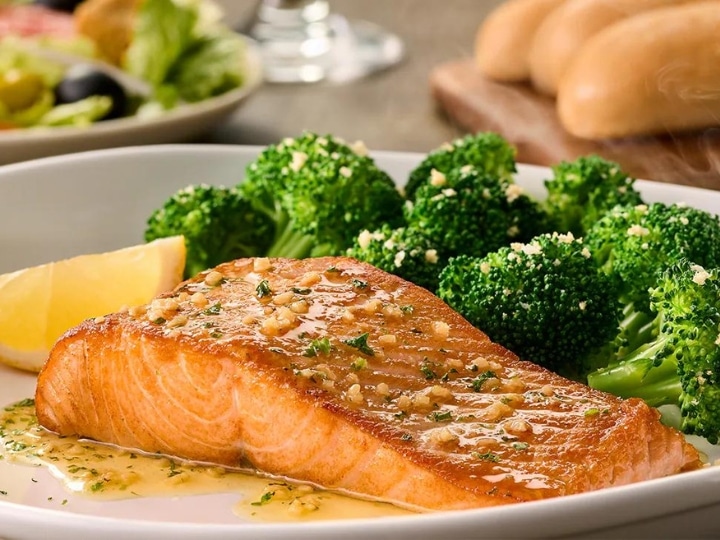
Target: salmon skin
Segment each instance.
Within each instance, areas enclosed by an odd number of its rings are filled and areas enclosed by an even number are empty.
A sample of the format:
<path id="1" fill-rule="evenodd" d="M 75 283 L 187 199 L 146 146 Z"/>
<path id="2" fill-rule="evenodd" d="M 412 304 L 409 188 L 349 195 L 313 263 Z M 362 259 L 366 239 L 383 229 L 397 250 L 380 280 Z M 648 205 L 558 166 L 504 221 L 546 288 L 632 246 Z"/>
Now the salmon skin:
<path id="1" fill-rule="evenodd" d="M 230 466 L 249 463 L 261 471 L 419 509 L 458 509 L 500 505 L 584 492 L 668 475 L 700 466 L 697 451 L 676 431 L 659 423 L 659 413 L 638 399 L 622 400 L 576 383 L 523 360 L 496 344 L 427 290 L 353 259 L 332 257 L 300 260 L 258 258 L 233 261 L 204 272 L 146 305 L 82 323 L 59 339 L 39 377 L 36 394 L 37 415 L 42 426 L 61 435 L 78 435 L 126 447 Z"/>

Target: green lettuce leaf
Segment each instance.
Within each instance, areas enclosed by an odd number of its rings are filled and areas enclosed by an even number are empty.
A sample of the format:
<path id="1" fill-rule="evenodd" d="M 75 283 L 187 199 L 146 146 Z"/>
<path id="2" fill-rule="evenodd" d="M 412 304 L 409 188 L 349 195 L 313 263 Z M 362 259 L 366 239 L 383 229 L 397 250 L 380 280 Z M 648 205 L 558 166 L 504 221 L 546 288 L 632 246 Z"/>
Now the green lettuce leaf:
<path id="1" fill-rule="evenodd" d="M 58 105 L 54 107 L 47 112 L 36 122 L 35 126 L 75 126 L 80 127 L 87 126 L 96 122 L 102 118 L 109 112 L 112 107 L 112 99 L 107 96 L 92 96 L 73 103 Z"/>
<path id="2" fill-rule="evenodd" d="M 171 0 L 144 0 L 137 13 L 133 37 L 126 53 L 123 68 L 130 73 L 147 81 L 154 86 L 159 86 L 165 81 L 171 69 L 180 56 L 185 52 L 195 39 L 193 32 L 198 19 L 197 10 L 180 6 Z"/>
<path id="3" fill-rule="evenodd" d="M 219 95 L 242 85 L 244 81 L 244 75 L 245 41 L 239 36 L 229 31 L 224 31 L 212 36 L 203 37 L 194 44 L 177 62 L 170 74 L 168 82 L 176 87 L 180 98 L 188 102 L 195 102 Z"/>
<path id="4" fill-rule="evenodd" d="M 124 70 L 151 83 L 155 94 L 151 101 L 158 103 L 167 109 L 174 107 L 178 101 L 195 102 L 219 95 L 242 85 L 244 81 L 245 65 L 245 42 L 242 37 L 222 25 L 212 10 L 207 8 L 211 3 L 200 0 L 144 0 L 137 15 L 133 37 L 125 56 Z"/>

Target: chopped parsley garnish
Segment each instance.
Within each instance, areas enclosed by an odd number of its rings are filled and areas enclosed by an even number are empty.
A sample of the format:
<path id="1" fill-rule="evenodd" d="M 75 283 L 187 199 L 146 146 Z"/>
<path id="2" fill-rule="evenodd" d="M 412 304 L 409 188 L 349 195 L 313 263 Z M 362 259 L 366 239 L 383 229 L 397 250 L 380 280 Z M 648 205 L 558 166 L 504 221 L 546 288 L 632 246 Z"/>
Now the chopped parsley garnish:
<path id="1" fill-rule="evenodd" d="M 480 392 L 485 381 L 493 378 L 497 378 L 495 372 L 491 371 L 486 371 L 481 374 L 471 381 L 469 388 L 472 388 L 474 392 Z"/>
<path id="2" fill-rule="evenodd" d="M 493 462 L 499 462 L 500 460 L 498 455 L 488 451 L 484 453 L 474 452 L 471 453 L 471 456 L 476 459 Z"/>
<path id="3" fill-rule="evenodd" d="M 222 307 L 220 303 L 216 303 L 214 304 L 203 311 L 203 314 L 208 315 L 218 315 L 220 312 Z"/>
<path id="4" fill-rule="evenodd" d="M 440 379 L 443 382 L 447 382 L 449 379 L 450 374 L 456 373 L 458 372 L 457 369 L 453 368 L 450 369 L 450 370 L 443 375 Z"/>
<path id="5" fill-rule="evenodd" d="M 269 491 L 267 492 L 266 492 L 261 496 L 259 501 L 252 502 L 251 505 L 256 506 L 261 506 L 266 504 L 269 503 L 275 494 L 275 492 L 273 491 Z"/>
<path id="6" fill-rule="evenodd" d="M 435 422 L 445 422 L 452 421 L 452 411 L 434 411 L 428 415 L 428 418 Z"/>
<path id="7" fill-rule="evenodd" d="M 20 401 L 14 404 L 13 407 L 19 408 L 24 407 L 31 407 L 35 405 L 35 400 L 31 398 L 27 398 L 25 399 Z"/>
<path id="8" fill-rule="evenodd" d="M 355 278 L 350 281 L 353 286 L 360 289 L 364 289 L 367 288 L 368 284 L 367 282 L 356 278 Z"/>
<path id="9" fill-rule="evenodd" d="M 311 290 L 310 288 L 298 288 L 294 287 L 291 289 L 295 294 L 304 295 L 310 294 Z"/>
<path id="10" fill-rule="evenodd" d="M 314 357 L 319 355 L 320 353 L 327 354 L 331 351 L 332 347 L 329 338 L 325 337 L 312 340 L 310 344 L 304 352 L 304 356 L 309 357 Z"/>
<path id="11" fill-rule="evenodd" d="M 408 433 L 404 433 L 401 437 L 401 440 L 405 441 L 409 441 L 413 440 L 413 436 Z"/>
<path id="12" fill-rule="evenodd" d="M 342 341 L 347 345 L 357 349 L 364 354 L 370 356 L 374 356 L 374 350 L 369 346 L 367 342 L 369 335 L 367 332 L 356 337 L 344 340 Z"/>
<path id="13" fill-rule="evenodd" d="M 258 298 L 262 298 L 268 296 L 272 294 L 272 290 L 271 289 L 268 281 L 264 279 L 260 281 L 256 288 L 256 293 Z"/>
<path id="14" fill-rule="evenodd" d="M 412 305 L 402 305 L 404 306 L 400 306 L 400 309 L 403 313 L 408 314 L 412 314 L 414 310 L 414 306 Z"/>
<path id="15" fill-rule="evenodd" d="M 423 374 L 426 380 L 430 380 L 435 379 L 438 377 L 436 373 L 432 368 L 433 364 L 427 360 L 420 366 L 420 370 Z"/>
<path id="16" fill-rule="evenodd" d="M 529 447 L 529 443 L 523 442 L 514 442 L 513 444 L 512 442 L 512 447 L 516 450 L 520 451 L 524 451 L 528 449 Z"/>
<path id="17" fill-rule="evenodd" d="M 157 325 L 161 325 L 165 323 L 166 321 L 166 319 L 161 317 L 159 317 L 155 319 L 151 322 Z"/>
<path id="18" fill-rule="evenodd" d="M 24 450 L 28 449 L 28 445 L 19 441 L 11 440 L 5 443 L 5 447 L 7 451 L 14 452 L 20 452 Z"/>

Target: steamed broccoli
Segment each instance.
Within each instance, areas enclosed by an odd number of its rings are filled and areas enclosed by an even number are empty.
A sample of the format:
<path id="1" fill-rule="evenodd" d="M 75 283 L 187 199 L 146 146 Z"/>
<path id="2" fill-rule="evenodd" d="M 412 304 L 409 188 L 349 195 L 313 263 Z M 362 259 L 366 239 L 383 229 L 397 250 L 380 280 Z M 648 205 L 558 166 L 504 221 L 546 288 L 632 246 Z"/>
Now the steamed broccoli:
<path id="1" fill-rule="evenodd" d="M 267 147 L 254 162 L 247 167 L 245 181 L 238 187 L 242 194 L 255 205 L 256 209 L 267 214 L 276 225 L 276 234 L 266 255 L 301 258 L 308 256 L 340 254 L 350 247 L 358 233 L 364 229 L 374 229 L 384 224 L 401 225 L 403 199 L 392 179 L 367 156 L 364 146 L 351 147 L 335 137 L 305 132 L 300 137 L 284 139 L 281 143 Z"/>
<path id="2" fill-rule="evenodd" d="M 231 188 L 199 184 L 181 189 L 166 200 L 163 206 L 154 211 L 148 219 L 144 235 L 147 242 L 160 238 L 177 235 L 184 235 L 187 251 L 185 271 L 185 277 L 190 277 L 208 268 L 235 258 L 262 255 L 270 245 L 274 235 L 274 227 L 272 222 L 265 214 L 255 211 L 250 202 L 235 189 Z"/>
<path id="3" fill-rule="evenodd" d="M 621 309 L 613 281 L 599 269 L 583 241 L 570 234 L 551 233 L 537 236 L 527 244 L 516 243 L 492 252 L 481 258 L 464 256 L 451 259 L 440 275 L 439 296 L 476 326 L 486 332 L 491 339 L 503 345 L 522 357 L 572 378 L 579 378 L 598 366 L 596 352 L 615 336 Z"/>
<path id="4" fill-rule="evenodd" d="M 681 412 L 681 431 L 702 436 L 714 445 L 720 438 L 720 269 L 709 270 L 684 259 L 667 268 L 650 293 L 650 304 L 655 317 L 644 332 L 646 339 L 615 364 L 588 375 L 589 386 L 625 397 L 641 397 L 651 405 L 678 404 Z"/>
<path id="5" fill-rule="evenodd" d="M 422 185 L 430 182 L 432 170 L 447 174 L 452 170 L 469 165 L 490 176 L 500 180 L 511 180 L 516 170 L 516 149 L 498 134 L 490 132 L 482 132 L 454 140 L 429 153 L 421 163 L 410 173 L 408 181 L 405 187 L 405 196 L 410 200 L 414 200 L 416 190 Z"/>
<path id="6" fill-rule="evenodd" d="M 528 240 L 539 233 L 548 232 L 546 217 L 539 203 L 524 193 L 523 189 L 512 181 L 492 176 L 472 166 L 464 166 L 444 173 L 433 171 L 430 181 L 418 186 L 413 201 L 406 202 L 404 214 L 407 224 L 426 236 L 431 244 L 437 247 L 442 259 L 463 254 L 481 256 L 513 241 Z"/>
<path id="7" fill-rule="evenodd" d="M 590 226 L 616 205 L 637 205 L 643 202 L 641 197 L 634 187 L 635 180 L 623 172 L 618 164 L 593 155 L 581 157 L 573 161 L 560 163 L 552 167 L 553 177 L 544 183 L 548 194 L 544 205 L 554 224 L 554 230 L 561 232 L 571 232 L 577 236 L 582 236 Z"/>
<path id="8" fill-rule="evenodd" d="M 446 261 L 439 259 L 438 251 L 428 239 L 412 227 L 402 227 L 394 228 L 386 225 L 374 231 L 363 230 L 358 236 L 354 244 L 348 251 L 348 255 L 362 261 L 433 291 L 437 288 L 439 275 Z"/>
<path id="9" fill-rule="evenodd" d="M 623 301 L 635 303 L 635 310 L 648 312 L 648 290 L 654 286 L 661 272 L 682 258 L 686 258 L 698 264 L 711 267 L 720 266 L 720 219 L 707 212 L 681 204 L 654 203 L 649 205 L 616 206 L 589 228 L 585 240 L 594 257 L 607 273 L 613 276 L 620 282 Z"/>

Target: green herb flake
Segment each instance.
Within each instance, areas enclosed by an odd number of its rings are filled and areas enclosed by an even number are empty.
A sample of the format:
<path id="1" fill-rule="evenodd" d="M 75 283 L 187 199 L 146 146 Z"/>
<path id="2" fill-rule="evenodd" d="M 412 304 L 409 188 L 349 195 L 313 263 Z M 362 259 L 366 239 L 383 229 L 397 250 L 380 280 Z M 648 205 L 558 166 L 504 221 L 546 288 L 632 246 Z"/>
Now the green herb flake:
<path id="1" fill-rule="evenodd" d="M 104 487 L 104 482 L 102 481 L 100 481 L 95 483 L 90 486 L 91 491 L 94 492 L 101 491 Z"/>
<path id="2" fill-rule="evenodd" d="M 494 371 L 486 371 L 475 378 L 470 382 L 469 388 L 473 389 L 474 392 L 480 392 L 484 383 L 489 379 L 498 378 Z"/>
<path id="3" fill-rule="evenodd" d="M 293 293 L 300 295 L 307 295 L 311 293 L 311 289 L 309 288 L 298 288 L 294 287 L 291 289 Z"/>
<path id="4" fill-rule="evenodd" d="M 222 307 L 220 303 L 218 302 L 203 311 L 203 314 L 208 315 L 218 315 L 220 312 Z"/>
<path id="5" fill-rule="evenodd" d="M 512 445 L 513 448 L 518 451 L 526 451 L 529 447 L 529 443 L 523 442 L 513 442 Z"/>
<path id="6" fill-rule="evenodd" d="M 402 305 L 404 306 L 400 306 L 400 310 L 405 314 L 409 315 L 413 313 L 414 311 L 414 306 L 412 305 Z"/>
<path id="7" fill-rule="evenodd" d="M 440 379 L 443 382 L 447 382 L 449 379 L 451 374 L 457 373 L 458 372 L 457 369 L 453 368 L 452 368 L 444 374 Z"/>
<path id="8" fill-rule="evenodd" d="M 306 357 L 314 357 L 320 354 L 329 354 L 332 348 L 329 338 L 325 337 L 322 338 L 314 339 L 306 349 L 303 354 Z"/>
<path id="9" fill-rule="evenodd" d="M 262 298 L 271 295 L 272 293 L 268 280 L 265 279 L 260 281 L 255 290 L 258 298 Z"/>
<path id="10" fill-rule="evenodd" d="M 5 442 L 5 447 L 7 451 L 14 452 L 21 452 L 31 447 L 26 444 L 19 441 L 11 440 Z"/>
<path id="11" fill-rule="evenodd" d="M 498 455 L 491 452 L 480 453 L 478 452 L 472 452 L 471 455 L 473 458 L 485 461 L 494 462 L 496 463 L 500 461 L 500 459 Z"/>
<path id="12" fill-rule="evenodd" d="M 587 417 L 593 417 L 599 415 L 601 411 L 597 408 L 589 408 L 584 412 L 584 416 Z"/>
<path id="13" fill-rule="evenodd" d="M 166 319 L 161 317 L 159 317 L 153 320 L 152 321 L 153 324 L 160 325 L 164 324 L 166 321 Z"/>
<path id="14" fill-rule="evenodd" d="M 435 422 L 447 422 L 452 421 L 452 411 L 434 411 L 428 415 L 429 419 Z"/>
<path id="15" fill-rule="evenodd" d="M 350 282 L 353 286 L 354 287 L 360 289 L 364 289 L 368 287 L 368 283 L 365 281 L 355 278 L 350 281 Z"/>
<path id="16" fill-rule="evenodd" d="M 8 492 L 4 490 L 0 490 L 0 495 L 7 496 L 8 494 Z"/>
<path id="17" fill-rule="evenodd" d="M 344 343 L 349 346 L 357 349 L 364 354 L 370 356 L 374 356 L 374 350 L 369 346 L 367 342 L 369 335 L 367 332 L 354 338 L 343 340 L 343 344 Z"/>
<path id="18" fill-rule="evenodd" d="M 276 492 L 272 491 L 267 491 L 269 492 L 265 492 L 260 498 L 259 501 L 252 502 L 251 505 L 256 506 L 261 506 L 269 503 L 272 499 Z"/>
<path id="19" fill-rule="evenodd" d="M 402 433 L 401 440 L 404 441 L 409 441 L 413 440 L 413 436 L 412 435 L 408 433 L 404 433 L 403 435 Z"/>
<path id="20" fill-rule="evenodd" d="M 22 408 L 33 407 L 35 404 L 35 400 L 31 398 L 27 398 L 18 402 L 13 405 L 14 408 Z"/>
<path id="21" fill-rule="evenodd" d="M 432 380 L 438 378 L 437 373 L 431 368 L 435 366 L 426 359 L 420 367 L 420 371 L 424 376 L 426 380 Z"/>

